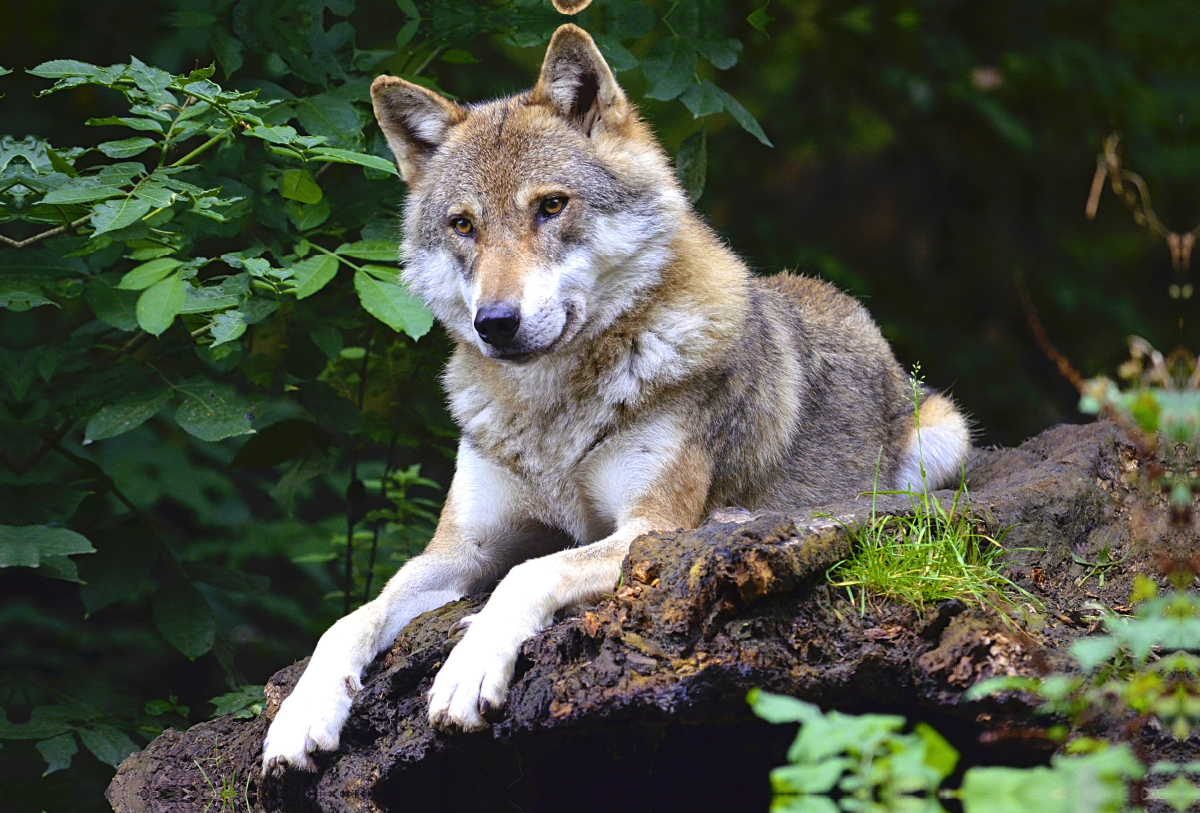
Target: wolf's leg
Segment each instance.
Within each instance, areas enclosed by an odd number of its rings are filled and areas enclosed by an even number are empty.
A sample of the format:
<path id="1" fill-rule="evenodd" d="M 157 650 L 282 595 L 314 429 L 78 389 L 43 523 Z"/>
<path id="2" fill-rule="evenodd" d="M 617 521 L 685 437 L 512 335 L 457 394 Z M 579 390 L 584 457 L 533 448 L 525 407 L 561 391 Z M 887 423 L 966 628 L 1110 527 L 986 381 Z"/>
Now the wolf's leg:
<path id="1" fill-rule="evenodd" d="M 966 419 L 950 398 L 937 393 L 926 396 L 919 408 L 919 430 L 911 415 L 907 421 L 907 430 L 895 487 L 900 488 L 919 492 L 924 488 L 931 490 L 952 486 L 959 478 L 971 446 L 970 430 Z M 924 482 L 922 478 L 922 465 L 924 470 Z"/>
<path id="2" fill-rule="evenodd" d="M 430 693 L 429 719 L 433 725 L 474 730 L 486 727 L 485 713 L 503 705 L 522 642 L 549 626 L 556 612 L 564 607 L 593 602 L 614 589 L 632 540 L 648 531 L 695 527 L 702 517 L 711 471 L 708 457 L 693 450 L 676 450 L 665 460 L 648 451 L 615 461 L 616 476 L 607 477 L 601 489 L 616 499 L 617 530 L 600 541 L 524 562 L 514 567 L 496 588 L 485 607 L 471 621 L 466 633 L 437 675 Z"/>
<path id="3" fill-rule="evenodd" d="M 278 772 L 289 766 L 314 771 L 311 752 L 336 749 L 364 670 L 392 642 L 403 627 L 417 615 L 457 599 L 495 579 L 517 560 L 546 551 L 547 530 L 535 525 L 522 511 L 521 484 L 508 472 L 484 460 L 465 442 L 460 444 L 456 473 L 435 533 L 425 552 L 404 565 L 375 599 L 338 621 L 322 636 L 303 675 L 292 692 L 281 705 L 264 741 L 263 772 Z"/>

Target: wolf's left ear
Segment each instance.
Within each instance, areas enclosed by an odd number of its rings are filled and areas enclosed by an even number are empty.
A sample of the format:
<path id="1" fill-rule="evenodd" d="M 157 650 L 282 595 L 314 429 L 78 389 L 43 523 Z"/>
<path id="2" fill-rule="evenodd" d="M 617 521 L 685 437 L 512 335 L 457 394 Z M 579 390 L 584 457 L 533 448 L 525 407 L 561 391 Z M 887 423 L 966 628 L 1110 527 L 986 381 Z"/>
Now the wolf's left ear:
<path id="1" fill-rule="evenodd" d="M 380 76 L 371 85 L 371 96 L 375 115 L 392 151 L 404 180 L 410 184 L 416 180 L 425 162 L 445 140 L 451 127 L 465 119 L 465 111 L 452 101 L 428 89 L 393 76 Z"/>
<path id="2" fill-rule="evenodd" d="M 592 39 L 583 29 L 571 24 L 565 24 L 557 29 L 550 42 L 539 77 L 530 97 L 530 103 L 550 105 L 560 115 L 579 127 L 586 135 L 590 135 L 597 124 L 619 126 L 629 113 L 630 105 L 607 63 Z"/>

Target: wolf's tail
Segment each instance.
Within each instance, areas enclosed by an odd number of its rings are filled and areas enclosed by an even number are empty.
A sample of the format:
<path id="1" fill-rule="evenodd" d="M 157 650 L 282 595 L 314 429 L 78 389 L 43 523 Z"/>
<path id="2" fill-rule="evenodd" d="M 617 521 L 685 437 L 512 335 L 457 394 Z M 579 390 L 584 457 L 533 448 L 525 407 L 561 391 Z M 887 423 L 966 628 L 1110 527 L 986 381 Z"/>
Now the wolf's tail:
<path id="1" fill-rule="evenodd" d="M 917 416 L 908 415 L 904 449 L 901 455 L 895 488 L 915 491 L 940 489 L 957 484 L 971 447 L 971 433 L 967 419 L 948 396 L 932 392 L 922 400 Z"/>

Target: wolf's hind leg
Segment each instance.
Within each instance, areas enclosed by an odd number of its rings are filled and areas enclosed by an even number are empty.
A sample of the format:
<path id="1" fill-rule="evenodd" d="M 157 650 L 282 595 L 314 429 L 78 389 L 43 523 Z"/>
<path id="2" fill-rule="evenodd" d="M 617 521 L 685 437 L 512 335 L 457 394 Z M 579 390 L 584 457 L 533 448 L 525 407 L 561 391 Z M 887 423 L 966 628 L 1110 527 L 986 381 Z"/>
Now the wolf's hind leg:
<path id="1" fill-rule="evenodd" d="M 952 486 L 958 481 L 971 446 L 970 429 L 967 420 L 949 397 L 935 393 L 927 396 L 919 406 L 919 430 L 914 416 L 909 416 L 895 487 L 919 492 L 924 488 L 931 490 Z"/>

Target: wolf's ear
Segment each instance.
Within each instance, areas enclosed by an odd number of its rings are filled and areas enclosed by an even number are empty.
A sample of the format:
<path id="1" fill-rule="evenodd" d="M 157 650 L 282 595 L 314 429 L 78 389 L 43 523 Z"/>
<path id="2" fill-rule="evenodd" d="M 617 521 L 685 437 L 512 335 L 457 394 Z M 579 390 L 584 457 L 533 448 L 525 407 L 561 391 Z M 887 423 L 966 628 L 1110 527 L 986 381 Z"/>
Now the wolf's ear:
<path id="1" fill-rule="evenodd" d="M 579 127 L 586 135 L 590 135 L 597 123 L 618 126 L 626 119 L 630 106 L 610 68 L 592 39 L 583 29 L 571 24 L 565 24 L 557 29 L 550 42 L 537 83 L 530 97 L 530 103 L 549 105 L 561 116 Z"/>
<path id="2" fill-rule="evenodd" d="M 424 163 L 445 139 L 451 126 L 463 120 L 466 112 L 455 103 L 432 91 L 399 78 L 390 76 L 380 76 L 371 85 L 371 95 L 375 116 L 380 125 L 405 181 L 411 183 L 417 178 Z"/>

